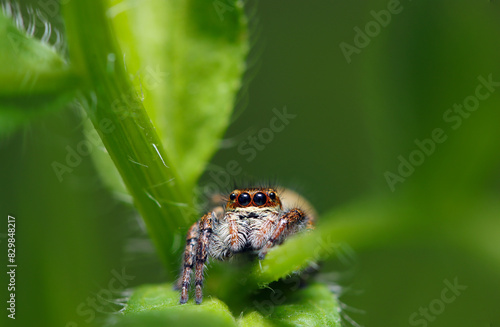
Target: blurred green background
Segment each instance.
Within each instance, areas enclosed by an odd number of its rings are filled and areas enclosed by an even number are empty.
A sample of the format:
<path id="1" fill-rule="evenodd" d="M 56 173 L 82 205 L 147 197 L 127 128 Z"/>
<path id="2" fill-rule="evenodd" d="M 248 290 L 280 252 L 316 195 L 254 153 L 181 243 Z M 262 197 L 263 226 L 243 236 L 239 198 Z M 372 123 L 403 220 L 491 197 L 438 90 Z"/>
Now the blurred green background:
<path id="1" fill-rule="evenodd" d="M 326 263 L 325 271 L 340 271 L 334 280 L 343 287 L 342 302 L 354 309 L 345 312 L 363 326 L 500 326 L 500 202 L 500 97 L 497 85 L 486 100 L 479 100 L 476 111 L 450 114 L 457 120 L 447 121 L 442 115 L 475 94 L 480 76 L 500 82 L 500 5 L 494 1 L 401 1 L 389 24 L 371 37 L 369 44 L 351 55 L 349 64 L 341 48 L 342 41 L 355 46 L 355 26 L 363 30 L 374 18 L 370 11 L 386 10 L 395 1 L 373 1 L 263 2 L 248 4 L 254 38 L 248 61 L 250 66 L 230 125 L 221 146 L 199 184 L 202 190 L 215 182 L 212 173 L 234 159 L 242 169 L 235 180 L 271 180 L 298 191 L 309 199 L 321 215 L 337 208 L 363 206 L 366 200 L 379 203 L 380 210 L 374 218 L 396 209 L 401 213 L 399 224 L 415 228 L 395 241 L 376 240 L 370 247 L 350 244 L 357 258 L 347 266 L 338 262 Z M 97 312 L 112 312 L 120 308 L 106 291 L 117 272 L 132 276 L 122 289 L 141 284 L 160 282 L 175 272 L 165 272 L 144 234 L 133 208 L 115 198 L 102 183 L 89 157 L 84 157 L 81 164 L 60 183 L 51 168 L 52 161 L 65 161 L 66 146 L 74 147 L 84 138 L 81 121 L 73 106 L 42 117 L 0 140 L 0 200 L 2 220 L 0 231 L 2 253 L 6 253 L 5 228 L 8 213 L 17 218 L 17 321 L 7 321 L 5 308 L 0 319 L 14 326 L 77 326 L 100 325 L 105 317 Z M 397 174 L 401 155 L 406 161 L 417 147 L 415 140 L 429 139 L 436 128 L 442 129 L 447 138 L 392 190 L 385 177 L 387 171 Z M 285 106 L 289 114 L 296 115 L 283 130 L 266 136 L 262 131 Z M 439 304 L 446 281 L 455 281 L 468 287 L 450 303 Z M 412 315 L 429 306 L 432 319 L 419 314 L 413 321 Z M 259 144 L 252 147 L 247 139 L 256 136 Z M 1 273 L 0 285 L 7 285 L 6 275 Z M 1 301 L 5 306 L 6 292 L 1 291 Z M 221 189 L 232 188 L 224 182 Z"/>

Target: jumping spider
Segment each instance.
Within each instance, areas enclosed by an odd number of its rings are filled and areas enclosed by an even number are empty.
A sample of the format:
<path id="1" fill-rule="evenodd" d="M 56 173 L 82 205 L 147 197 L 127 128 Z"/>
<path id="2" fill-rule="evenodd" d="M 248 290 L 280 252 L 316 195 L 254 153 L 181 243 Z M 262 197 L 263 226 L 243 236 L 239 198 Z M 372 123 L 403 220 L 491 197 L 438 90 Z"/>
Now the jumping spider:
<path id="1" fill-rule="evenodd" d="M 199 305 L 202 301 L 203 271 L 208 257 L 223 260 L 229 259 L 232 255 L 240 252 L 249 251 L 257 252 L 260 260 L 264 258 L 271 247 L 281 244 L 287 237 L 300 231 L 314 228 L 314 211 L 306 201 L 294 192 L 285 189 L 279 194 L 275 188 L 254 188 L 236 189 L 229 196 L 224 207 L 219 207 L 206 214 L 197 222 L 192 225 L 187 234 L 182 273 L 177 286 L 181 291 L 180 304 L 187 303 L 191 279 L 191 273 L 194 266 L 195 284 L 195 302 Z M 299 209 L 299 204 L 305 209 Z M 284 199 L 282 204 L 280 196 Z"/>

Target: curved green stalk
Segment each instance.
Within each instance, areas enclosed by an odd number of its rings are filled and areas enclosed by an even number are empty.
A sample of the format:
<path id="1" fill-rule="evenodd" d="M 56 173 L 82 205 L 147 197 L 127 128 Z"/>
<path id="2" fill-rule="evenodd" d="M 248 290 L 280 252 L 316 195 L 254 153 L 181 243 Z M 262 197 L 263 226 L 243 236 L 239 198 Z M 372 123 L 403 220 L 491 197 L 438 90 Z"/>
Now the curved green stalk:
<path id="1" fill-rule="evenodd" d="M 188 224 L 192 213 L 191 200 L 165 152 L 162 144 L 136 90 L 132 86 L 124 66 L 123 58 L 106 15 L 106 8 L 101 0 L 71 1 L 64 8 L 71 63 L 82 78 L 85 85 L 85 95 L 84 108 L 98 133 L 134 201 L 135 205 L 145 222 L 149 233 L 161 257 L 170 271 L 177 268 L 178 254 L 181 246 L 182 228 Z M 92 17 L 92 24 L 89 24 L 88 17 Z"/>

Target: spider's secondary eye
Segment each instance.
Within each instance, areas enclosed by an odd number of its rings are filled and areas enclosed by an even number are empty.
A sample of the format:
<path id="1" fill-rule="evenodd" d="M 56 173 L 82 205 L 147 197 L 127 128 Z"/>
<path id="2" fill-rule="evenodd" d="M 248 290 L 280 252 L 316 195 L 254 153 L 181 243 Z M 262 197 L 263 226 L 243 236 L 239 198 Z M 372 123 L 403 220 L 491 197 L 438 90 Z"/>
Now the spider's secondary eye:
<path id="1" fill-rule="evenodd" d="M 243 206 L 244 206 L 248 205 L 251 201 L 251 196 L 247 193 L 243 193 L 239 195 L 238 200 L 239 204 Z"/>
<path id="2" fill-rule="evenodd" d="M 271 200 L 275 200 L 276 198 L 276 194 L 274 192 L 270 192 L 269 195 L 269 196 Z"/>
<path id="3" fill-rule="evenodd" d="M 259 206 L 263 205 L 267 202 L 267 198 L 265 194 L 261 192 L 259 192 L 255 194 L 253 200 L 255 204 L 255 205 Z"/>
<path id="4" fill-rule="evenodd" d="M 231 193 L 230 196 L 230 200 L 232 200 L 232 201 L 236 199 L 236 194 L 235 193 Z"/>

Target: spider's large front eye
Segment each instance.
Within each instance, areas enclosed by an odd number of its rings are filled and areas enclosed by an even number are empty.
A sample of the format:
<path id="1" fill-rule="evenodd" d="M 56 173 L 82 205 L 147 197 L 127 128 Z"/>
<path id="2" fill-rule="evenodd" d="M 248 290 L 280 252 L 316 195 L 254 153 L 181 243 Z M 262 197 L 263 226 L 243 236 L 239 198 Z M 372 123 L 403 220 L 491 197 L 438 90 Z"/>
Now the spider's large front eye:
<path id="1" fill-rule="evenodd" d="M 233 201 L 236 199 L 236 194 L 235 193 L 231 193 L 230 196 L 230 200 Z"/>
<path id="2" fill-rule="evenodd" d="M 247 193 L 243 193 L 239 195 L 238 200 L 238 201 L 241 206 L 245 206 L 249 204 L 251 201 L 251 196 Z"/>
<path id="3" fill-rule="evenodd" d="M 267 198 L 265 194 L 261 192 L 259 192 L 255 194 L 253 200 L 255 204 L 255 205 L 260 206 L 264 205 L 267 201 Z"/>

